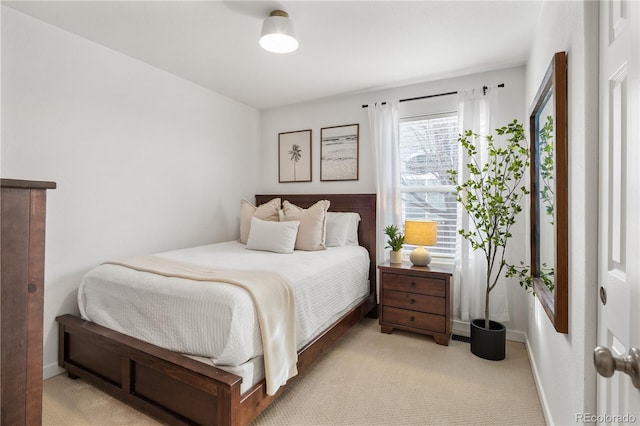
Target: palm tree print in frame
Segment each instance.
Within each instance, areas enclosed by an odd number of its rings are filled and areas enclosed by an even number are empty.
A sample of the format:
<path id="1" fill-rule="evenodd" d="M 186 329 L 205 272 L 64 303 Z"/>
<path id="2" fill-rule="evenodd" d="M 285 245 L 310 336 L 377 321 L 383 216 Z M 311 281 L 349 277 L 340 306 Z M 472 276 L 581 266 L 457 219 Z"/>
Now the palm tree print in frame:
<path id="1" fill-rule="evenodd" d="M 311 154 L 312 134 L 311 130 L 298 131 L 279 133 L 279 183 L 292 182 L 309 182 L 312 180 L 311 175 Z"/>

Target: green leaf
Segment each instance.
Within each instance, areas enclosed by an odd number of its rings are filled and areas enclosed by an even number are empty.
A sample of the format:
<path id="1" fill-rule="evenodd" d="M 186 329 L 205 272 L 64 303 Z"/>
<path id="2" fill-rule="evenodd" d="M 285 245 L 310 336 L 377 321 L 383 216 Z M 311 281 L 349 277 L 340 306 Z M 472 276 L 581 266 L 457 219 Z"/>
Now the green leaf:
<path id="1" fill-rule="evenodd" d="M 508 242 L 512 236 L 510 229 L 516 222 L 516 218 L 522 210 L 523 197 L 529 194 L 529 190 L 523 185 L 529 164 L 529 150 L 525 136 L 524 127 L 516 119 L 507 125 L 495 129 L 495 135 L 482 136 L 467 130 L 462 133 L 458 140 L 467 156 L 466 167 L 468 178 L 462 181 L 455 170 L 447 170 L 450 180 L 456 184 L 457 200 L 468 214 L 472 223 L 470 229 L 461 229 L 457 232 L 469 242 L 473 250 L 482 250 L 486 256 L 487 264 L 486 288 L 489 293 L 494 287 L 503 271 L 506 277 L 515 277 L 523 288 L 532 289 L 533 279 L 528 272 L 529 268 L 524 266 L 518 267 L 507 265 L 504 257 Z M 476 146 L 481 140 L 485 140 L 487 145 L 487 157 L 485 162 L 480 162 Z M 553 172 L 552 163 L 544 160 L 543 165 Z"/>

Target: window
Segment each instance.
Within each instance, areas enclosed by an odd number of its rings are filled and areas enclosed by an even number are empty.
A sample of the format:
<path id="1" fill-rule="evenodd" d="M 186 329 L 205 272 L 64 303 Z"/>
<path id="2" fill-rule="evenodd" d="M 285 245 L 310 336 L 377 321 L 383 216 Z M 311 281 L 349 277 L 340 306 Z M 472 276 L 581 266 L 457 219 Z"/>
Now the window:
<path id="1" fill-rule="evenodd" d="M 401 171 L 400 182 L 402 197 L 402 211 L 403 221 L 415 219 L 432 220 L 438 222 L 438 235 L 437 246 L 427 248 L 432 255 L 453 259 L 456 251 L 456 237 L 457 207 L 455 187 L 448 181 L 447 169 L 457 169 L 459 152 L 458 145 L 458 121 L 456 112 L 403 118 L 400 123 L 400 155 Z"/>

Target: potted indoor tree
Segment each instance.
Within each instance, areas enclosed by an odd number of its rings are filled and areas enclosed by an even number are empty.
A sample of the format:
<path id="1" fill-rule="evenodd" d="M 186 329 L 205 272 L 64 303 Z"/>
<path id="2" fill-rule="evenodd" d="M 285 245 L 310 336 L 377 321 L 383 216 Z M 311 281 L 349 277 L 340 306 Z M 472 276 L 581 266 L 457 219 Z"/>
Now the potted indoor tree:
<path id="1" fill-rule="evenodd" d="M 385 248 L 389 248 L 392 250 L 390 254 L 390 263 L 397 264 L 402 262 L 402 249 L 404 244 L 405 238 L 404 236 L 395 225 L 390 225 L 385 228 L 384 232 L 388 237 L 387 244 Z"/>
<path id="2" fill-rule="evenodd" d="M 505 353 L 506 330 L 503 324 L 490 320 L 489 308 L 491 291 L 496 287 L 503 271 L 510 269 L 505 258 L 507 245 L 512 235 L 510 231 L 522 209 L 521 201 L 529 192 L 522 183 L 529 164 L 529 152 L 522 124 L 515 120 L 508 125 L 494 130 L 506 142 L 497 147 L 493 135 L 482 136 L 468 130 L 458 138 L 464 153 L 468 156 L 468 177 L 461 181 L 456 170 L 448 170 L 449 180 L 456 186 L 457 200 L 469 215 L 469 229 L 458 229 L 459 234 L 470 243 L 473 250 L 482 250 L 486 263 L 484 318 L 473 319 L 471 323 L 471 351 L 476 355 L 485 359 L 498 360 L 504 359 Z M 479 162 L 476 141 L 486 137 L 488 157 L 483 165 Z"/>

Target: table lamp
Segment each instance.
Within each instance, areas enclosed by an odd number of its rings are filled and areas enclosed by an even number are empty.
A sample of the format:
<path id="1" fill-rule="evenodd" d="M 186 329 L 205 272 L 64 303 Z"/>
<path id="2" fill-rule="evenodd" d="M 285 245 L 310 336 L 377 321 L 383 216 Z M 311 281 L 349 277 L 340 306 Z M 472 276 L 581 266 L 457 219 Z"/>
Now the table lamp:
<path id="1" fill-rule="evenodd" d="M 427 266 L 431 260 L 431 256 L 429 253 L 423 246 L 432 246 L 436 244 L 437 240 L 437 223 L 433 221 L 414 221 L 405 221 L 405 243 L 418 246 L 410 253 L 410 259 L 413 265 L 418 266 Z"/>

